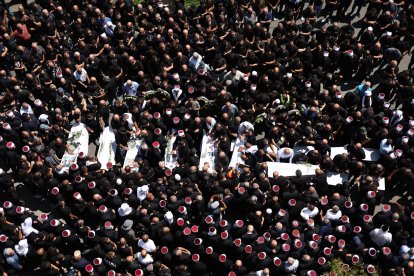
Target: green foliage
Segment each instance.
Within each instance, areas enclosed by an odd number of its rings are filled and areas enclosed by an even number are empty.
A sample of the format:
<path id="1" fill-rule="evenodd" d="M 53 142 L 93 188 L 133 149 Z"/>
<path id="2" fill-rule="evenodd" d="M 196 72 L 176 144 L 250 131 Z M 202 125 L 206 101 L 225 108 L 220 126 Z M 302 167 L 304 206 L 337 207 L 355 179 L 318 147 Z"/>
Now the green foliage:
<path id="1" fill-rule="evenodd" d="M 184 5 L 187 9 L 188 8 L 192 6 L 198 7 L 200 5 L 200 1 L 198 0 L 184 0 Z"/>
<path id="2" fill-rule="evenodd" d="M 324 276 L 329 276 L 333 275 L 338 276 L 376 276 L 380 275 L 380 273 L 378 267 L 375 267 L 376 271 L 372 274 L 367 273 L 366 268 L 365 270 L 366 265 L 362 264 L 350 265 L 349 267 L 349 271 L 344 271 L 343 267 L 344 263 L 341 259 L 337 258 L 332 260 L 327 263 L 330 267 L 330 272 L 325 273 Z"/>
<path id="3" fill-rule="evenodd" d="M 133 4 L 136 5 L 140 4 L 146 1 L 144 0 L 132 0 Z"/>

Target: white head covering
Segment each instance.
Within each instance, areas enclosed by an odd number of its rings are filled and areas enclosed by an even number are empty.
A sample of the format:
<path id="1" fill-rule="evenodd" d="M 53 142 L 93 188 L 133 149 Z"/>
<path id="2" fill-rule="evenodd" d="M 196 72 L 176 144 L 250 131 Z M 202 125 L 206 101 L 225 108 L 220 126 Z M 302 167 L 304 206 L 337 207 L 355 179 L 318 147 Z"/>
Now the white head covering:
<path id="1" fill-rule="evenodd" d="M 30 235 L 33 232 L 37 234 L 39 231 L 34 228 L 33 228 L 32 224 L 33 222 L 31 217 L 29 217 L 25 219 L 25 220 L 21 225 L 22 231 L 24 236 L 26 237 Z"/>
<path id="2" fill-rule="evenodd" d="M 143 185 L 142 187 L 138 187 L 137 190 L 137 196 L 140 200 L 141 201 L 145 199 L 149 189 L 148 185 Z"/>
<path id="3" fill-rule="evenodd" d="M 118 212 L 120 216 L 125 216 L 129 215 L 132 211 L 132 209 L 129 205 L 128 203 L 123 203 L 120 207 L 119 209 L 118 207 Z"/>
<path id="4" fill-rule="evenodd" d="M 26 256 L 26 253 L 27 255 L 29 249 L 27 239 L 23 239 L 22 241 L 21 239 L 17 245 L 15 245 L 15 251 L 16 251 L 18 255 L 22 256 Z"/>

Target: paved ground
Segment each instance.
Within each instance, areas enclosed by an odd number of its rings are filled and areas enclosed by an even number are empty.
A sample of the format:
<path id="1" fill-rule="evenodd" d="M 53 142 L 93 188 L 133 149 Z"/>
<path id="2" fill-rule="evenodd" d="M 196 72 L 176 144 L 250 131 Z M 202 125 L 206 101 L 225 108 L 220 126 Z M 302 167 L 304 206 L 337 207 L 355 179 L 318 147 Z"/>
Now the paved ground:
<path id="1" fill-rule="evenodd" d="M 49 213 L 53 211 L 53 206 L 38 199 L 34 199 L 29 191 L 19 183 L 17 186 L 22 198 L 26 201 L 28 207 L 35 212 L 36 215 L 39 215 L 44 212 Z M 405 197 L 399 189 L 393 189 L 391 193 L 386 193 L 386 199 L 395 202 L 397 201 L 401 204 L 405 204 L 408 202 L 408 198 Z M 360 29 L 360 23 L 361 17 L 357 17 L 353 18 L 346 17 L 340 20 L 340 24 L 343 25 L 347 23 L 351 20 L 351 22 L 355 29 L 356 33 L 358 33 Z M 20 4 L 24 0 L 6 0 L 5 2 L 10 5 L 10 10 L 13 12 L 17 11 Z M 407 69 L 410 61 L 410 55 L 405 55 L 399 65 L 400 71 Z M 369 80 L 376 86 L 380 80 L 380 75 L 376 74 L 373 76 L 371 76 Z M 342 86 L 342 91 L 347 91 L 352 90 L 356 87 L 352 86 Z M 278 20 L 272 22 L 270 26 L 270 32 L 272 32 L 274 27 L 278 25 Z M 92 143 L 89 148 L 89 152 L 95 152 L 96 148 Z M 366 6 L 361 11 L 361 16 L 365 15 L 366 11 Z M 320 27 L 322 23 L 318 22 L 315 27 Z M 302 24 L 302 20 L 298 20 L 298 24 Z M 28 0 L 29 4 L 35 0 Z M 376 211 L 380 209 L 378 207 Z"/>

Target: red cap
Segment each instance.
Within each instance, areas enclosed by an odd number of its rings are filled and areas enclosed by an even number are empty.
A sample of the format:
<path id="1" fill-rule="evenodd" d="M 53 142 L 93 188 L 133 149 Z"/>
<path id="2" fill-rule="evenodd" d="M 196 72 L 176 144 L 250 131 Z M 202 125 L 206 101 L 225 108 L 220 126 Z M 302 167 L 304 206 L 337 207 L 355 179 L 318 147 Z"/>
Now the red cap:
<path id="1" fill-rule="evenodd" d="M 321 205 L 327 205 L 328 203 L 328 199 L 326 198 L 322 198 L 321 201 Z"/>
<path id="2" fill-rule="evenodd" d="M 91 239 L 95 237 L 95 231 L 91 230 L 93 231 L 89 231 L 88 234 L 88 238 L 92 238 Z"/>
<path id="3" fill-rule="evenodd" d="M 124 190 L 124 194 L 127 195 L 131 195 L 133 191 L 131 188 L 125 188 Z"/>
<path id="4" fill-rule="evenodd" d="M 100 207 L 99 205 L 99 211 L 105 213 L 103 212 L 107 212 L 107 207 L 105 205 L 101 205 Z"/>
<path id="5" fill-rule="evenodd" d="M 162 131 L 160 128 L 156 128 L 154 131 L 154 134 L 159 135 L 161 135 Z"/>
<path id="6" fill-rule="evenodd" d="M 65 230 L 62 232 L 62 236 L 65 237 L 65 238 L 70 236 L 71 232 L 70 230 Z"/>
<path id="7" fill-rule="evenodd" d="M 8 209 L 12 207 L 13 205 L 10 201 L 6 201 L 3 203 L 3 207 L 6 209 Z"/>
<path id="8" fill-rule="evenodd" d="M 87 264 L 85 267 L 86 272 L 90 273 L 94 272 L 92 271 L 94 270 L 92 265 L 91 264 Z"/>
<path id="9" fill-rule="evenodd" d="M 369 247 L 368 252 L 370 256 L 374 256 L 378 253 L 377 252 L 375 248 L 370 248 Z"/>
<path id="10" fill-rule="evenodd" d="M 282 263 L 281 259 L 277 257 L 276 256 L 273 260 L 273 262 L 275 266 L 280 266 Z"/>
<path id="11" fill-rule="evenodd" d="M 110 162 L 109 161 L 106 165 L 107 169 L 112 169 L 113 168 L 113 164 Z"/>
<path id="12" fill-rule="evenodd" d="M 159 205 L 160 207 L 164 208 L 166 206 L 167 202 L 164 200 L 160 200 Z"/>
<path id="13" fill-rule="evenodd" d="M 158 149 L 160 147 L 160 143 L 158 141 L 154 141 L 152 144 L 154 148 Z"/>
<path id="14" fill-rule="evenodd" d="M 93 260 L 93 264 L 96 266 L 100 266 L 98 265 L 102 264 L 102 258 L 96 258 Z"/>
<path id="15" fill-rule="evenodd" d="M 233 242 L 235 246 L 240 247 L 240 246 L 242 242 L 240 238 L 237 239 L 233 241 Z"/>
<path id="16" fill-rule="evenodd" d="M 182 214 L 186 213 L 187 210 L 185 206 L 179 206 L 178 211 L 180 211 L 178 212 Z"/>
<path id="17" fill-rule="evenodd" d="M 283 252 L 284 251 L 286 252 L 290 251 L 290 245 L 286 243 L 282 245 Z"/>
<path id="18" fill-rule="evenodd" d="M 17 206 L 19 207 L 16 207 L 16 213 L 21 214 L 23 214 L 25 210 L 25 208 L 21 206 Z"/>
<path id="19" fill-rule="evenodd" d="M 352 259 L 352 263 L 356 264 L 357 263 L 359 262 L 359 256 L 357 255 L 353 255 L 351 259 Z"/>
<path id="20" fill-rule="evenodd" d="M 265 232 L 263 235 L 263 237 L 267 240 L 269 240 L 271 238 L 271 234 L 269 232 Z"/>
<path id="21" fill-rule="evenodd" d="M 116 272 L 114 270 L 110 270 L 109 272 L 108 270 L 107 276 L 116 276 Z"/>
<path id="22" fill-rule="evenodd" d="M 387 212 L 391 210 L 391 206 L 387 204 L 385 204 L 382 206 L 382 210 L 385 212 Z"/>
<path id="23" fill-rule="evenodd" d="M 367 272 L 371 274 L 375 272 L 375 267 L 373 265 L 369 264 L 368 266 L 367 264 Z"/>
<path id="24" fill-rule="evenodd" d="M 360 206 L 361 211 L 365 211 L 364 212 L 368 211 L 369 207 L 367 204 L 364 203 L 360 205 Z"/>
<path id="25" fill-rule="evenodd" d="M 80 167 L 75 163 L 72 163 L 74 164 L 71 164 L 70 169 L 72 170 L 76 170 Z"/>
<path id="26" fill-rule="evenodd" d="M 353 204 L 352 203 L 351 201 L 346 201 L 345 204 L 346 209 L 347 208 L 351 208 Z"/>
<path id="27" fill-rule="evenodd" d="M 206 248 L 206 254 L 211 255 L 213 252 L 213 248 L 210 246 Z"/>
<path id="28" fill-rule="evenodd" d="M 238 190 L 238 192 L 240 195 L 244 194 L 245 190 L 245 188 L 243 187 L 239 187 Z"/>
<path id="29" fill-rule="evenodd" d="M 225 231 L 220 234 L 220 235 L 223 240 L 227 239 L 229 235 L 227 231 Z"/>
<path id="30" fill-rule="evenodd" d="M 173 119 L 173 123 L 176 124 L 178 124 L 180 120 L 179 117 L 174 117 Z"/>
<path id="31" fill-rule="evenodd" d="M 79 175 L 75 177 L 75 182 L 78 183 L 82 182 L 82 177 Z"/>
<path id="32" fill-rule="evenodd" d="M 135 276 L 140 276 L 144 275 L 144 273 L 142 269 L 136 269 L 135 272 Z"/>
<path id="33" fill-rule="evenodd" d="M 43 213 L 40 215 L 40 218 L 45 221 L 45 220 L 49 219 L 48 218 L 47 214 Z"/>
<path id="34" fill-rule="evenodd" d="M 331 254 L 331 248 L 327 247 L 326 246 L 323 250 L 324 255 L 328 256 L 329 255 Z"/>
<path id="35" fill-rule="evenodd" d="M 189 205 L 193 202 L 192 201 L 191 197 L 186 197 L 185 199 L 185 203 L 188 205 Z"/>
<path id="36" fill-rule="evenodd" d="M 88 188 L 91 189 L 95 188 L 96 187 L 96 183 L 93 181 L 92 181 L 88 183 Z"/>
<path id="37" fill-rule="evenodd" d="M 194 254 L 192 255 L 192 259 L 194 262 L 198 262 L 200 259 L 200 258 L 199 254 Z"/>
<path id="38" fill-rule="evenodd" d="M 161 118 L 161 114 L 159 112 L 155 112 L 153 116 L 155 119 L 160 119 Z"/>
<path id="39" fill-rule="evenodd" d="M 60 223 L 58 220 L 54 219 L 53 218 L 50 222 L 50 225 L 54 227 L 58 226 Z"/>
<path id="40" fill-rule="evenodd" d="M 185 227 L 183 231 L 184 235 L 186 235 L 187 236 L 191 234 L 191 229 L 188 227 L 186 227 L 186 229 Z"/>
<path id="41" fill-rule="evenodd" d="M 280 191 L 280 187 L 278 185 L 274 185 L 272 188 L 273 192 L 278 193 Z"/>
<path id="42" fill-rule="evenodd" d="M 318 264 L 320 265 L 324 265 L 326 263 L 326 259 L 323 257 L 319 257 L 318 260 Z"/>
<path id="43" fill-rule="evenodd" d="M 361 231 L 362 230 L 360 226 L 354 226 L 353 228 L 353 232 L 356 233 L 360 233 Z"/>
<path id="44" fill-rule="evenodd" d="M 104 225 L 104 227 L 108 229 L 109 228 L 113 227 L 112 223 L 110 221 L 106 221 Z"/>
<path id="45" fill-rule="evenodd" d="M 239 228 L 243 227 L 244 225 L 244 224 L 243 220 L 236 220 L 235 222 L 235 226 Z"/>
<path id="46" fill-rule="evenodd" d="M 59 192 L 59 188 L 55 187 L 53 188 L 52 188 L 51 192 L 53 195 L 57 195 Z"/>
<path id="47" fill-rule="evenodd" d="M 244 249 L 245 253 L 250 254 L 252 252 L 252 248 L 251 245 L 246 245 L 245 250 Z"/>
<path id="48" fill-rule="evenodd" d="M 372 221 L 372 217 L 369 215 L 364 215 L 363 218 L 364 222 L 368 223 Z"/>
<path id="49" fill-rule="evenodd" d="M 168 169 L 165 171 L 165 175 L 167 176 L 171 176 L 172 174 L 172 170 Z"/>
<path id="50" fill-rule="evenodd" d="M 390 255 L 391 253 L 391 249 L 388 247 L 383 247 L 382 249 L 382 253 L 385 255 Z"/>
<path id="51" fill-rule="evenodd" d="M 344 239 L 340 239 L 338 242 L 338 246 L 341 248 L 343 248 L 346 244 L 346 243 Z"/>
<path id="52" fill-rule="evenodd" d="M 314 241 L 319 241 L 320 240 L 320 236 L 318 234 L 314 234 L 313 233 L 312 238 Z"/>
<path id="53" fill-rule="evenodd" d="M 7 141 L 6 147 L 9 149 L 14 149 L 15 148 L 15 144 L 13 142 L 9 141 L 8 143 Z"/>
<path id="54" fill-rule="evenodd" d="M 337 238 L 333 235 L 328 235 L 328 241 L 331 243 L 335 243 L 336 239 Z"/>
<path id="55" fill-rule="evenodd" d="M 184 225 L 184 219 L 180 218 L 178 218 L 177 221 L 177 225 L 181 227 L 182 226 Z"/>
<path id="56" fill-rule="evenodd" d="M 23 146 L 22 149 L 22 150 L 24 153 L 28 153 L 30 151 L 30 147 L 26 145 L 27 146 Z"/>
<path id="57" fill-rule="evenodd" d="M 341 221 L 344 223 L 349 223 L 349 217 L 345 215 L 344 214 L 341 218 Z"/>
<path id="58" fill-rule="evenodd" d="M 165 255 L 166 254 L 169 252 L 168 248 L 165 246 L 164 245 L 161 249 L 161 253 Z"/>
<path id="59" fill-rule="evenodd" d="M 227 256 L 225 254 L 221 254 L 219 257 L 219 261 L 223 263 L 227 260 Z"/>
<path id="60" fill-rule="evenodd" d="M 191 231 L 194 233 L 198 233 L 199 229 L 200 228 L 196 225 L 192 225 L 194 226 L 191 226 Z"/>
<path id="61" fill-rule="evenodd" d="M 262 244 L 266 241 L 265 240 L 263 236 L 259 236 L 256 241 L 257 241 L 258 244 Z"/>
<path id="62" fill-rule="evenodd" d="M 296 200 L 294 199 L 290 199 L 288 202 L 289 206 L 293 207 L 294 206 L 296 205 Z"/>
<path id="63" fill-rule="evenodd" d="M 188 87 L 188 91 L 191 95 L 191 93 L 194 93 L 194 87 L 190 86 Z"/>
<path id="64" fill-rule="evenodd" d="M 264 252 L 259 252 L 257 255 L 260 260 L 264 260 L 266 257 L 266 253 Z"/>
<path id="65" fill-rule="evenodd" d="M 295 247 L 299 249 L 300 248 L 304 245 L 303 244 L 300 240 L 296 240 L 294 243 Z"/>
<path id="66" fill-rule="evenodd" d="M 202 239 L 200 238 L 195 238 L 194 240 L 194 244 L 198 246 L 199 245 L 202 243 Z"/>
<path id="67" fill-rule="evenodd" d="M 205 219 L 204 219 L 207 224 L 212 224 L 213 222 L 213 218 L 210 216 L 206 216 Z"/>
<path id="68" fill-rule="evenodd" d="M 295 229 L 292 231 L 292 236 L 298 238 L 300 238 L 300 234 L 299 230 Z"/>
<path id="69" fill-rule="evenodd" d="M 307 272 L 307 276 L 317 276 L 316 272 L 313 270 L 311 270 Z"/>
<path id="70" fill-rule="evenodd" d="M 6 235 L 2 234 L 0 236 L 0 242 L 6 242 L 8 238 Z"/>
<path id="71" fill-rule="evenodd" d="M 227 226 L 228 224 L 229 223 L 225 220 L 220 220 L 219 222 L 219 226 L 223 228 Z"/>
<path id="72" fill-rule="evenodd" d="M 286 241 L 287 240 L 289 239 L 289 235 L 286 233 L 282 233 L 281 236 L 282 240 Z"/>

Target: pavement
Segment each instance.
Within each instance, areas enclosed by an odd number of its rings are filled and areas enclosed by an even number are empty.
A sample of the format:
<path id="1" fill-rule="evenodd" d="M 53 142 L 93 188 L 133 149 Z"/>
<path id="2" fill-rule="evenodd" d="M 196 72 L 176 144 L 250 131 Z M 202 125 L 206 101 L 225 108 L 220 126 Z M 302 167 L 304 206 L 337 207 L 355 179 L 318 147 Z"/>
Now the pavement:
<path id="1" fill-rule="evenodd" d="M 27 206 L 38 216 L 42 213 L 52 213 L 55 207 L 44 201 L 34 198 L 30 191 L 20 183 L 16 183 L 16 187 L 22 199 L 26 201 Z M 403 205 L 407 204 L 411 197 L 405 196 L 402 190 L 397 188 L 398 189 L 390 189 L 393 193 L 385 193 L 385 200 L 390 200 L 390 202 L 397 202 Z M 361 26 L 360 21 L 365 14 L 368 6 L 364 6 L 359 14 L 362 16 L 353 18 L 345 17 L 339 20 L 341 26 L 349 23 L 350 19 L 355 30 L 355 34 L 359 32 Z M 408 69 L 408 65 L 410 61 L 411 56 L 410 54 L 404 56 L 399 64 L 400 72 Z M 11 12 L 16 12 L 20 3 L 25 0 L 5 0 L 5 3 L 9 5 Z M 368 78 L 375 87 L 381 81 L 381 74 L 374 74 Z M 348 85 L 346 86 L 342 85 L 341 88 L 344 93 L 355 89 L 355 85 Z M 280 21 L 281 20 L 274 20 L 270 26 L 270 34 Z M 96 151 L 96 146 L 90 143 L 89 152 L 92 153 Z M 319 19 L 316 24 L 316 27 L 320 27 L 322 24 Z M 298 20 L 296 24 L 300 24 L 304 21 Z M 35 0 L 29 0 L 26 2 L 30 3 Z M 376 212 L 381 209 L 377 206 Z"/>

